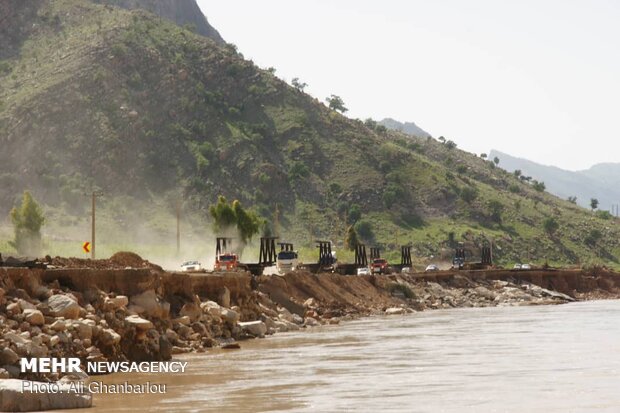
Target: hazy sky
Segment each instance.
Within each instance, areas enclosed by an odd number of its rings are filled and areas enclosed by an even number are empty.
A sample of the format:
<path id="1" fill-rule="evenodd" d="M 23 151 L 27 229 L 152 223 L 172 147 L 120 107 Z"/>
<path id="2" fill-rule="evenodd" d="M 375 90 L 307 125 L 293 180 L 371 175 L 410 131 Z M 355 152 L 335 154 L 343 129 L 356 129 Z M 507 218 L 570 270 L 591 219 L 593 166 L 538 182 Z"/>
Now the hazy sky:
<path id="1" fill-rule="evenodd" d="M 478 153 L 494 148 L 521 157 L 574 170 L 586 168 L 597 162 L 620 162 L 620 2 L 615 0 L 510 0 L 313 0 L 304 2 L 285 0 L 197 0 L 209 21 L 227 41 L 236 44 L 244 56 L 262 67 L 275 66 L 278 76 L 288 81 L 296 76 L 310 85 L 306 91 L 322 100 L 333 93 L 341 96 L 349 109 L 348 116 L 379 119 L 387 117 L 414 122 L 436 137 L 442 135 L 457 142 L 461 148 Z"/>

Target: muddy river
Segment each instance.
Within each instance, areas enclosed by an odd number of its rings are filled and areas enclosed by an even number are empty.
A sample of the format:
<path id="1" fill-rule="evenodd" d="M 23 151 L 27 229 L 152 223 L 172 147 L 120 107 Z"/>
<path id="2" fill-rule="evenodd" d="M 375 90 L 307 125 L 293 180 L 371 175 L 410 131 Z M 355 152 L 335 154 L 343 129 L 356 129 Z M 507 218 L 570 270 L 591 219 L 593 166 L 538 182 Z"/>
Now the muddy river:
<path id="1" fill-rule="evenodd" d="M 94 397 L 95 407 L 84 412 L 273 412 L 277 411 L 316 412 L 362 411 L 445 412 L 620 412 L 620 301 L 599 301 L 558 306 L 496 308 L 431 311 L 404 316 L 372 318 L 295 333 L 280 334 L 266 339 L 241 343 L 242 350 L 218 350 L 203 354 L 178 357 L 188 362 L 188 371 L 182 375 L 117 374 L 96 378 L 106 383 L 150 383 L 166 384 L 166 394 L 128 395 L 99 394 Z"/>

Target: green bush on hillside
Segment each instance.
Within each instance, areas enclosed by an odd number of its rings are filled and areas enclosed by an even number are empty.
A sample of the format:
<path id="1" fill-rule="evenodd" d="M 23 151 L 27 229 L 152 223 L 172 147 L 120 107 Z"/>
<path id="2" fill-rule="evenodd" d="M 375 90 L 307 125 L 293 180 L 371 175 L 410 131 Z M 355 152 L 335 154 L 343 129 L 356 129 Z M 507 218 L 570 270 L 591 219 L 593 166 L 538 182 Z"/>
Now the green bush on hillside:
<path id="1" fill-rule="evenodd" d="M 502 220 L 502 214 L 504 210 L 504 206 L 500 201 L 496 200 L 490 200 L 487 204 L 488 209 L 490 218 L 495 222 L 501 224 Z"/>
<path id="2" fill-rule="evenodd" d="M 391 208 L 400 199 L 404 196 L 405 192 L 404 188 L 399 184 L 394 182 L 390 182 L 387 186 L 383 194 L 382 200 L 384 204 L 387 208 Z"/>
<path id="3" fill-rule="evenodd" d="M 375 235 L 373 231 L 371 222 L 365 220 L 361 220 L 356 223 L 354 227 L 356 232 L 360 239 L 367 243 L 373 243 L 375 240 Z"/>
<path id="4" fill-rule="evenodd" d="M 559 224 L 555 218 L 551 217 L 547 217 L 543 222 L 543 227 L 546 233 L 552 236 L 554 235 L 559 228 Z"/>
<path id="5" fill-rule="evenodd" d="M 290 180 L 298 180 L 309 176 L 310 170 L 307 165 L 300 161 L 295 161 L 290 167 L 288 175 Z"/>
<path id="6" fill-rule="evenodd" d="M 508 189 L 511 193 L 515 193 L 516 194 L 521 192 L 519 185 L 515 184 L 511 184 L 508 188 Z"/>
<path id="7" fill-rule="evenodd" d="M 605 220 L 609 220 L 613 218 L 613 216 L 609 211 L 605 210 L 599 210 L 595 213 L 597 217 L 602 219 Z"/>
<path id="8" fill-rule="evenodd" d="M 461 199 L 467 203 L 471 203 L 472 202 L 477 198 L 478 194 L 478 192 L 476 188 L 467 186 L 460 189 L 460 194 Z"/>

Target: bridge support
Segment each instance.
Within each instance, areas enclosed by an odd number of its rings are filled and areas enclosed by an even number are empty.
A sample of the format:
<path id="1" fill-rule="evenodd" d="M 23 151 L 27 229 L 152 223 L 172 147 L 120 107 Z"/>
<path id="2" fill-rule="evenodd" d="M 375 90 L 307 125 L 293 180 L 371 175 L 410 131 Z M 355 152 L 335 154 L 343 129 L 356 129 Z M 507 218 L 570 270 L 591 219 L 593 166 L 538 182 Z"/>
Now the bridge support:
<path id="1" fill-rule="evenodd" d="M 379 258 L 381 258 L 380 249 L 379 247 L 370 247 L 370 258 L 371 260 Z"/>
<path id="2" fill-rule="evenodd" d="M 368 266 L 368 260 L 366 252 L 366 246 L 363 244 L 357 244 L 355 247 L 355 266 L 358 267 L 364 267 Z"/>

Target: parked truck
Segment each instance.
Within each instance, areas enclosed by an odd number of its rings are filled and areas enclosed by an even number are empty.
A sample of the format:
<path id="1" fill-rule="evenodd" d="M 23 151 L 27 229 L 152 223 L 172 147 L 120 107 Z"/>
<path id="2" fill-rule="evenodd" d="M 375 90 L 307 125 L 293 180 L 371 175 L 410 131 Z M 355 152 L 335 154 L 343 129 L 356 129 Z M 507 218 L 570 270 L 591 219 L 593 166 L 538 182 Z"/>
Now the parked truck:
<path id="1" fill-rule="evenodd" d="M 233 271 L 237 269 L 239 265 L 238 256 L 232 253 L 224 253 L 217 256 L 216 257 L 214 268 L 215 271 Z"/>
<path id="2" fill-rule="evenodd" d="M 280 251 L 277 255 L 277 259 L 276 264 L 279 274 L 284 274 L 288 272 L 296 270 L 299 264 L 298 255 L 297 251 Z"/>

